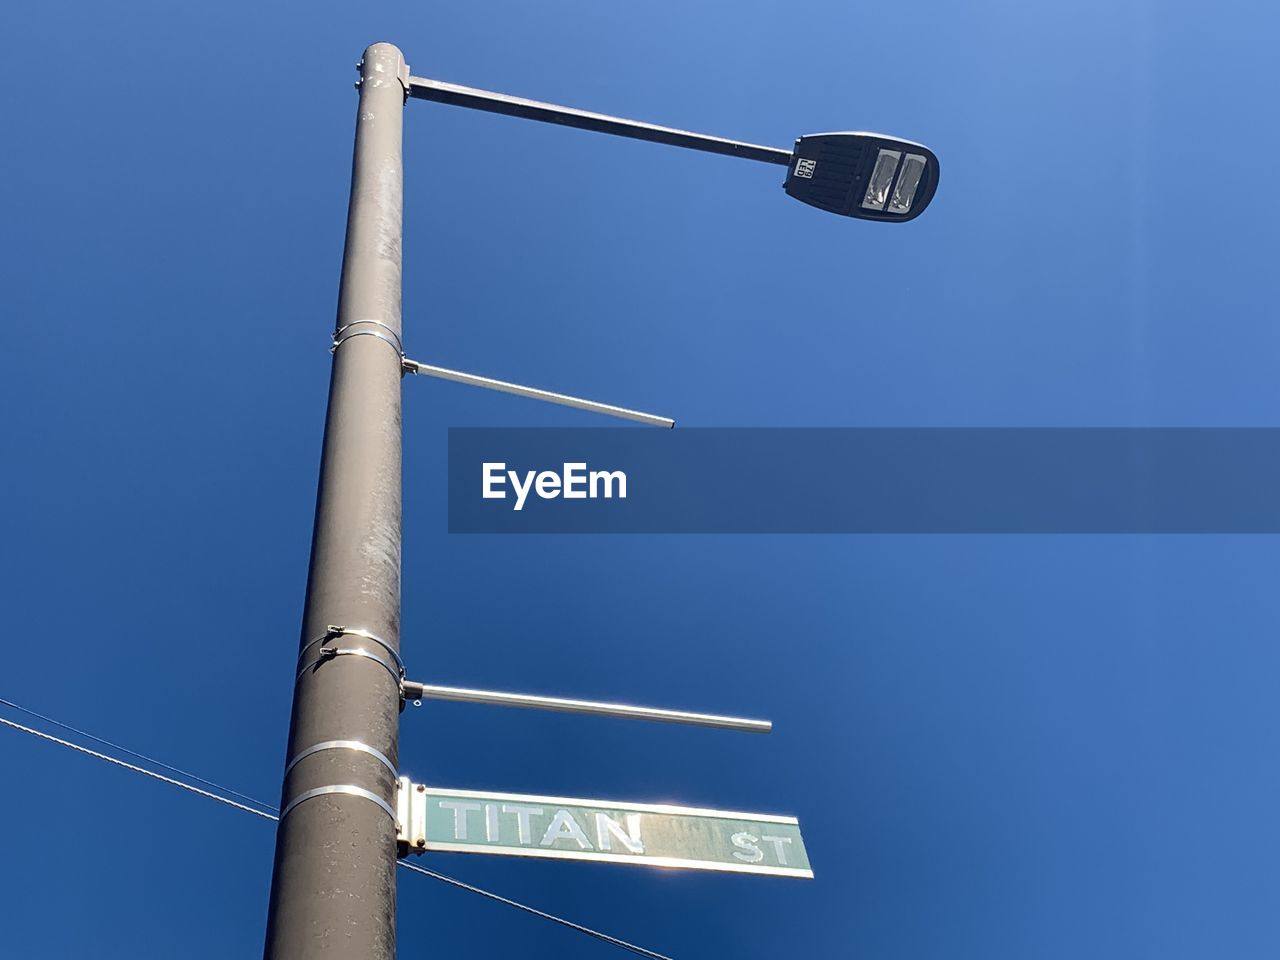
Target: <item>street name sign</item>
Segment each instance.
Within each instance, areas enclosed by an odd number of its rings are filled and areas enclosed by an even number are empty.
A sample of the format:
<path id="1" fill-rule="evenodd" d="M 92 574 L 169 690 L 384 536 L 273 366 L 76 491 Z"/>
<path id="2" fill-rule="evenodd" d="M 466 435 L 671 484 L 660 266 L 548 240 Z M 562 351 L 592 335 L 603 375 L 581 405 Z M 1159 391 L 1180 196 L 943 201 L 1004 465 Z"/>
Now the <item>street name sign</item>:
<path id="1" fill-rule="evenodd" d="M 812 879 L 813 875 L 796 818 L 677 806 L 446 789 L 413 783 L 400 777 L 397 806 L 401 852 L 442 851 L 622 863 L 658 867 L 700 869 Z"/>

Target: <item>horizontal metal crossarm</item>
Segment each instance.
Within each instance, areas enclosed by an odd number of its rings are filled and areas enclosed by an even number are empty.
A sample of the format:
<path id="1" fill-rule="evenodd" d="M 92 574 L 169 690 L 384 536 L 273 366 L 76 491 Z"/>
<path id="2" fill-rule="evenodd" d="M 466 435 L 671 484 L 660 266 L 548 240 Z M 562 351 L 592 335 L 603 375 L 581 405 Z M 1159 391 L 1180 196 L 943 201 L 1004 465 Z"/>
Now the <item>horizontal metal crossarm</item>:
<path id="1" fill-rule="evenodd" d="M 545 696 L 433 685 L 404 681 L 401 689 L 406 700 L 434 699 L 587 714 L 703 726 L 767 734 L 773 727 L 769 721 L 613 703 L 598 702 Z"/>
<path id="2" fill-rule="evenodd" d="M 791 163 L 791 150 L 736 141 L 508 95 L 419 77 L 409 77 L 409 95 L 413 98 L 459 106 L 641 140 L 786 166 Z"/>
<path id="3" fill-rule="evenodd" d="M 404 359 L 403 368 L 407 372 L 479 387 L 625 419 L 660 427 L 673 428 L 676 422 L 670 418 L 508 382 L 439 367 L 412 360 Z"/>

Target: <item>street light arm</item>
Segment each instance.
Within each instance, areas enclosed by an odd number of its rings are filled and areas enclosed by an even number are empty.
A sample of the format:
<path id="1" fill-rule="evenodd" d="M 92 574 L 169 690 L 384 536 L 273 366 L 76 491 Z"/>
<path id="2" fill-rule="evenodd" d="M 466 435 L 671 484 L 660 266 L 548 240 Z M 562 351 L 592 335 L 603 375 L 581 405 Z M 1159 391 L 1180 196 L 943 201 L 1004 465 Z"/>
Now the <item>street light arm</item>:
<path id="1" fill-rule="evenodd" d="M 464 107 L 664 144 L 785 166 L 789 166 L 793 155 L 790 150 L 747 143 L 556 105 L 419 77 L 409 77 L 409 95 L 414 98 Z"/>

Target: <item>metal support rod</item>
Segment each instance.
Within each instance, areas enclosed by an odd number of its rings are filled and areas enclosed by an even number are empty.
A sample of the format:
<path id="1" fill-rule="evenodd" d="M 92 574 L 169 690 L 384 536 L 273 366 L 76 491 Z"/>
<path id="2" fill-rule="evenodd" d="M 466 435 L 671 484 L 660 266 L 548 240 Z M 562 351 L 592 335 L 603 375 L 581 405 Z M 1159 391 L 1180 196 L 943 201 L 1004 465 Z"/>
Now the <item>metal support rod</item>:
<path id="1" fill-rule="evenodd" d="M 424 78 L 409 77 L 410 95 L 415 98 L 594 131 L 669 145 L 786 166 L 791 162 L 793 151 L 737 141 L 626 119 Z"/>
<path id="2" fill-rule="evenodd" d="M 321 656 L 342 634 L 331 636 L 330 624 L 357 624 L 394 653 L 399 648 L 401 529 L 401 357 L 374 337 L 347 335 L 335 348 L 323 445 L 311 557 L 300 646 L 312 648 L 319 661 L 296 677 L 287 758 L 299 758 L 284 774 L 271 892 L 264 955 L 267 960 L 304 960 L 316 957 L 358 957 L 362 960 L 395 960 L 396 828 L 394 810 L 400 695 L 398 673 L 366 656 Z M 337 315 L 337 330 L 363 325 L 401 337 L 402 122 L 409 73 L 399 49 L 381 42 L 368 48 L 362 58 L 349 211 Z M 314 750 L 315 745 L 333 741 L 358 741 L 369 750 Z"/>
<path id="3" fill-rule="evenodd" d="M 661 427 L 674 428 L 675 421 L 669 418 L 503 381 L 439 367 L 411 360 L 404 359 L 404 369 L 408 372 L 437 378 L 562 405 Z"/>
<path id="4" fill-rule="evenodd" d="M 769 733 L 773 725 L 768 721 L 639 706 L 484 690 L 431 685 L 407 681 L 401 685 L 406 699 L 433 699 L 606 716 L 693 725 L 760 733 Z"/>

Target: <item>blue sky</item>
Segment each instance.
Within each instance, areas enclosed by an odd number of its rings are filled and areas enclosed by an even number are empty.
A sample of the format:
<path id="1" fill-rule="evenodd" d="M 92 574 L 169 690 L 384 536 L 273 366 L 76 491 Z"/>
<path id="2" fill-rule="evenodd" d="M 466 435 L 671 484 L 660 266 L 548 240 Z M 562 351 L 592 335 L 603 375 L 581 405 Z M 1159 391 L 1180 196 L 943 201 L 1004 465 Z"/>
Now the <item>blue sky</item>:
<path id="1" fill-rule="evenodd" d="M 925 217 L 900 228 L 833 218 L 785 198 L 779 169 L 415 102 L 406 107 L 405 341 L 411 357 L 676 416 L 689 426 L 1276 426 L 1276 242 L 1274 7 L 1245 3 L 668 3 L 642 4 L 25 4 L 2 14 L 11 52 L 0 168 L 0 283 L 5 311 L 0 549 L 9 640 L 0 694 L 270 801 L 278 794 L 312 515 L 356 107 L 353 65 L 368 42 L 396 41 L 417 74 L 784 147 L 805 131 L 876 129 L 929 143 L 942 160 L 941 190 Z M 416 679 L 766 716 L 778 725 L 768 737 L 442 704 L 405 713 L 400 766 L 415 778 L 460 788 L 681 803 L 799 815 L 817 876 L 812 882 L 439 854 L 428 865 L 680 958 L 793 956 L 883 958 L 1274 957 L 1279 950 L 1275 628 L 1280 547 L 1271 536 L 449 537 L 444 489 L 447 426 L 598 425 L 591 416 L 434 382 L 405 382 L 404 654 Z M 0 740 L 4 769 L 0 953 L 17 957 L 242 957 L 260 952 L 273 844 L 269 824 L 8 732 Z M 414 875 L 400 881 L 400 957 L 607 957 L 613 949 Z"/>

